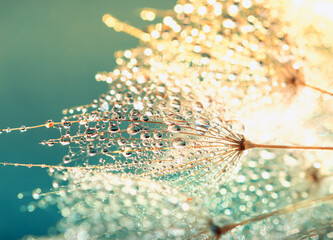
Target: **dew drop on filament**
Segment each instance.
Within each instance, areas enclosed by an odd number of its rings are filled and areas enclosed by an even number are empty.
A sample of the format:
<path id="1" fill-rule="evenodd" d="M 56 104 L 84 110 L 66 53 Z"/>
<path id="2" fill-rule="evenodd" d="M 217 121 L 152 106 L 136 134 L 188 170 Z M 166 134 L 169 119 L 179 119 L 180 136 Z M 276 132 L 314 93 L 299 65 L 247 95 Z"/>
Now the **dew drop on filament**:
<path id="1" fill-rule="evenodd" d="M 184 148 L 186 146 L 186 142 L 184 138 L 178 138 L 174 139 L 172 143 L 173 145 L 173 147 L 178 148 Z"/>

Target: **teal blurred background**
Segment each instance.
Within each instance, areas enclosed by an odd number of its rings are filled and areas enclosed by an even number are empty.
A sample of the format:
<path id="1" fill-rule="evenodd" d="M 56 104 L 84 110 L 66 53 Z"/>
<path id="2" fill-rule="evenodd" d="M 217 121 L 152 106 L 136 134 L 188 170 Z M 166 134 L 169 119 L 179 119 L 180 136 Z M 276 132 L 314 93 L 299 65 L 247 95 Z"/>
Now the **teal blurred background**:
<path id="1" fill-rule="evenodd" d="M 140 20 L 138 8 L 151 7 L 163 9 L 170 9 L 175 5 L 176 0 L 124 0 L 120 1 L 106 0 L 0 0 L 0 128 L 26 126 L 40 124 L 49 119 L 60 120 L 62 116 L 62 109 L 73 106 L 89 103 L 100 94 L 107 92 L 107 84 L 94 82 L 94 74 L 99 71 L 111 71 L 115 67 L 114 52 L 121 49 L 133 48 L 138 45 L 138 40 L 123 33 L 117 33 L 105 26 L 102 22 L 102 16 L 106 13 L 110 13 L 119 18 L 142 28 L 150 23 Z M 49 227 L 54 226 L 61 216 L 56 207 L 51 207 L 46 210 L 36 209 L 33 213 L 23 212 L 19 209 L 33 200 L 30 192 L 38 187 L 47 192 L 51 187 L 51 179 L 45 170 L 37 168 L 30 169 L 21 167 L 0 166 L 0 239 L 7 240 L 21 238 L 26 235 L 47 235 Z M 43 128 L 20 133 L 21 132 L 4 133 L 0 135 L 0 162 L 7 162 L 57 164 L 62 160 L 62 156 L 68 151 L 65 147 L 57 146 L 51 148 L 38 144 L 43 140 L 59 136 L 57 130 Z M 16 197 L 20 191 L 27 196 L 20 200 Z"/>

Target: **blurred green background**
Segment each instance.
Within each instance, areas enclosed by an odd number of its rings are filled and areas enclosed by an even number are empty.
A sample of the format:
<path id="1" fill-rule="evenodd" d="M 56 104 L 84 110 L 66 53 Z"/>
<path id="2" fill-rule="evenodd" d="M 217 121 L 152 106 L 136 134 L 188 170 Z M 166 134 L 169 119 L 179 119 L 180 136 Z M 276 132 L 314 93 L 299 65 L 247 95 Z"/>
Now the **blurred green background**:
<path id="1" fill-rule="evenodd" d="M 0 0 L 0 128 L 26 126 L 40 124 L 49 119 L 60 120 L 62 116 L 62 109 L 73 106 L 89 103 L 100 94 L 107 92 L 107 84 L 94 82 L 94 74 L 99 71 L 111 71 L 115 67 L 114 52 L 121 49 L 133 48 L 138 45 L 138 40 L 123 33 L 117 33 L 105 26 L 102 22 L 102 16 L 106 13 L 110 13 L 119 18 L 141 28 L 151 23 L 140 20 L 138 8 L 151 7 L 163 9 L 170 9 L 175 5 L 176 0 L 124 0 L 120 1 L 106 0 Z M 56 207 L 51 207 L 46 210 L 38 209 L 31 213 L 20 211 L 21 207 L 32 201 L 31 191 L 37 188 L 47 191 L 51 188 L 51 179 L 45 170 L 37 168 L 26 168 L 20 167 L 0 166 L 0 239 L 7 240 L 21 238 L 26 235 L 48 235 L 49 227 L 54 226 L 61 216 Z M 56 146 L 52 148 L 38 144 L 43 140 L 59 136 L 57 130 L 43 128 L 20 133 L 21 132 L 4 133 L 0 135 L 0 162 L 38 163 L 55 164 L 60 162 L 67 151 L 66 147 Z M 20 200 L 16 197 L 21 192 L 27 196 Z"/>

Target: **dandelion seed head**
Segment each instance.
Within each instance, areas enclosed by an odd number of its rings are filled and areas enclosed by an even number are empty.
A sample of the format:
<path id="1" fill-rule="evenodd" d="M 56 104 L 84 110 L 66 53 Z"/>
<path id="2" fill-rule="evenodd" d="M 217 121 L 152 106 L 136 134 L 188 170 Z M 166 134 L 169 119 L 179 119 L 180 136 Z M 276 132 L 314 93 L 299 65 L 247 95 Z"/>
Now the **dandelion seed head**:
<path id="1" fill-rule="evenodd" d="M 130 73 L 126 67 L 125 75 L 121 69 L 119 76 L 113 76 L 114 81 L 110 86 L 110 91 L 85 108 L 84 114 L 81 108 L 76 108 L 80 112 L 75 112 L 64 117 L 60 129 L 62 136 L 58 139 L 50 139 L 46 143 L 58 143 L 69 146 L 69 154 L 65 156 L 64 163 L 68 164 L 92 166 L 101 165 L 106 172 L 133 173 L 139 176 L 148 176 L 160 180 L 167 180 L 174 182 L 175 186 L 190 190 L 196 189 L 213 188 L 216 184 L 227 180 L 227 176 L 233 173 L 239 166 L 241 153 L 240 146 L 243 140 L 243 136 L 234 130 L 230 121 L 225 120 L 221 112 L 207 111 L 210 107 L 206 107 L 200 102 L 195 100 L 191 92 L 184 92 L 178 86 L 155 83 L 145 76 L 143 83 L 137 83 L 138 76 L 143 76 L 141 71 Z"/>

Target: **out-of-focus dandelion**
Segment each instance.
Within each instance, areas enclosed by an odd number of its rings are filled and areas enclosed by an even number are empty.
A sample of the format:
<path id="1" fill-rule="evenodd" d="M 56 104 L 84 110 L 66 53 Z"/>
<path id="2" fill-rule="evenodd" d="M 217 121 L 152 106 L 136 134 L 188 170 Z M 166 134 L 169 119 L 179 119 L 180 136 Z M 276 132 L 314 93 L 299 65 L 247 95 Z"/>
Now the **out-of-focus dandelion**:
<path id="1" fill-rule="evenodd" d="M 103 239 L 107 238 L 116 239 L 166 239 L 182 239 L 186 238 L 197 239 L 222 239 L 231 231 L 233 235 L 241 237 L 249 234 L 253 237 L 259 236 L 256 230 L 256 223 L 264 220 L 269 232 L 267 236 L 276 236 L 287 237 L 294 232 L 293 226 L 286 220 L 298 216 L 297 225 L 304 224 L 308 221 L 318 218 L 298 211 L 316 205 L 320 205 L 310 211 L 318 213 L 326 209 L 320 206 L 321 203 L 325 204 L 333 199 L 332 194 L 322 197 L 290 204 L 276 210 L 254 216 L 242 221 L 234 222 L 223 216 L 212 217 L 199 199 L 181 192 L 166 184 L 161 184 L 148 179 L 134 178 L 128 175 L 114 175 L 109 173 L 87 170 L 67 169 L 67 171 L 53 172 L 57 187 L 52 193 L 34 193 L 34 198 L 42 201 L 44 205 L 49 203 L 56 203 L 61 211 L 63 218 L 56 227 L 60 233 L 60 238 L 67 239 L 79 237 L 83 239 Z M 329 221 L 330 215 L 321 216 L 321 221 Z M 275 226 L 277 220 L 280 224 Z M 65 180 L 67 184 L 62 185 Z"/>

